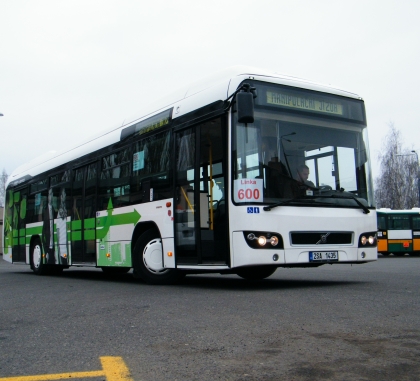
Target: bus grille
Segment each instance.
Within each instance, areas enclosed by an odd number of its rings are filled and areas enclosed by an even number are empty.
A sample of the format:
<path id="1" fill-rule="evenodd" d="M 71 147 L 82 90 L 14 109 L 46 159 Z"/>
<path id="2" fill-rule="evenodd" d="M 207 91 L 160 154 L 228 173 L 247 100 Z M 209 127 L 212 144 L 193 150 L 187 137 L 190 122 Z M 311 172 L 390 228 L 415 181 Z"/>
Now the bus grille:
<path id="1" fill-rule="evenodd" d="M 294 245 L 339 245 L 352 244 L 352 239 L 353 235 L 352 232 L 330 232 L 327 231 L 323 232 L 291 232 L 291 244 Z"/>

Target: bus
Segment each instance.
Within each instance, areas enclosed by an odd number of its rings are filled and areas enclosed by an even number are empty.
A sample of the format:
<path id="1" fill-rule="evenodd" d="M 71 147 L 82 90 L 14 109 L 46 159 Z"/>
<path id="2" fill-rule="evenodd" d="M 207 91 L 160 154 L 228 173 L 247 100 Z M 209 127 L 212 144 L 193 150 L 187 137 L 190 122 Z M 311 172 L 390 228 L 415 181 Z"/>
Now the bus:
<path id="1" fill-rule="evenodd" d="M 370 164 L 365 106 L 361 97 L 349 92 L 265 70 L 236 66 L 206 77 L 139 111 L 138 116 L 121 126 L 109 129 L 77 146 L 43 156 L 16 169 L 7 181 L 4 232 L 4 260 L 29 265 L 35 274 L 57 273 L 71 266 L 97 267 L 110 274 L 132 272 L 135 277 L 152 284 L 173 283 L 189 273 L 205 273 L 236 274 L 245 279 L 256 280 L 267 278 L 279 267 L 315 267 L 327 264 L 359 264 L 377 260 L 377 229 Z"/>
<path id="2" fill-rule="evenodd" d="M 377 237 L 378 241 L 378 253 L 387 256 L 391 253 L 396 256 L 403 256 L 407 254 L 414 256 L 420 255 L 420 208 L 413 208 L 410 210 L 393 210 L 385 208 L 377 209 L 378 231 Z"/>

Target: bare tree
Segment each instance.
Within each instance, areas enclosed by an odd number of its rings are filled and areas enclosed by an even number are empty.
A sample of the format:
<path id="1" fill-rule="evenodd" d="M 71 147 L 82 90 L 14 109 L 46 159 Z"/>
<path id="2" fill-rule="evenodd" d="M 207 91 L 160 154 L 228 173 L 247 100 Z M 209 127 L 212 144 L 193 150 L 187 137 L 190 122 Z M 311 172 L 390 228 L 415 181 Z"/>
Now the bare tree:
<path id="1" fill-rule="evenodd" d="M 401 134 L 399 130 L 391 123 L 389 127 L 389 131 L 383 142 L 384 149 L 378 156 L 380 164 L 380 175 L 375 181 L 375 196 L 377 208 L 408 209 L 418 206 L 419 195 L 418 182 L 418 167 L 417 156 L 411 151 L 403 146 Z"/>
<path id="2" fill-rule="evenodd" d="M 0 207 L 4 207 L 5 195 L 5 187 L 8 177 L 8 175 L 5 169 L 3 168 L 2 174 L 0 176 Z"/>

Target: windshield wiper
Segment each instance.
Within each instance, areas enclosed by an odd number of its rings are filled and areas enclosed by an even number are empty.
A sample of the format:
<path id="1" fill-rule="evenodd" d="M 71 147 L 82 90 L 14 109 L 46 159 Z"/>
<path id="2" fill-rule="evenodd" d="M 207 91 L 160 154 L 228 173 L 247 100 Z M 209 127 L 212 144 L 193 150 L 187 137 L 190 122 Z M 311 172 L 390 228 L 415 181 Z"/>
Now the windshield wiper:
<path id="1" fill-rule="evenodd" d="M 329 196 L 314 196 L 309 198 L 308 196 L 296 198 L 289 199 L 275 204 L 263 207 L 264 212 L 265 211 L 269 211 L 275 207 L 287 205 L 295 201 L 301 200 L 302 201 L 310 203 L 314 203 L 326 205 L 332 205 L 329 203 L 320 203 L 315 200 L 318 198 L 324 198 L 326 199 L 331 198 L 346 199 L 353 200 L 363 209 L 363 213 L 366 214 L 370 213 L 370 210 L 364 205 L 355 197 L 349 196 L 343 196 L 331 195 Z"/>
<path id="2" fill-rule="evenodd" d="M 298 200 L 302 200 L 309 201 L 306 197 L 297 197 L 299 198 L 294 198 L 290 199 L 271 205 L 263 207 L 264 212 L 265 211 L 269 211 L 274 208 L 280 206 L 282 206 L 290 204 L 290 203 Z M 313 201 L 312 199 L 311 201 Z"/>
<path id="3" fill-rule="evenodd" d="M 318 196 L 314 196 L 314 198 L 324 198 L 328 199 L 330 198 L 343 199 L 354 200 L 363 210 L 364 214 L 369 214 L 370 212 L 370 210 L 354 196 L 339 196 L 332 194 L 333 195 L 328 195 L 324 196 L 320 195 Z"/>
<path id="4" fill-rule="evenodd" d="M 331 195 L 329 196 L 317 196 L 315 197 L 322 198 L 329 198 L 346 199 L 350 199 L 355 201 L 363 210 L 364 214 L 369 214 L 370 212 L 371 211 L 356 198 L 357 197 L 351 196 L 343 196 Z"/>

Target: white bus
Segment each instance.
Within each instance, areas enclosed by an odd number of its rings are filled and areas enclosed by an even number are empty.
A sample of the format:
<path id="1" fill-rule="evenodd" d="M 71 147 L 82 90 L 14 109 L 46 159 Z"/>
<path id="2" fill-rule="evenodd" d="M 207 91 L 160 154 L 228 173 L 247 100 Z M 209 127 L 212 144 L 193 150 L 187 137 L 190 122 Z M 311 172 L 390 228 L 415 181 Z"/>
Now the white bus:
<path id="1" fill-rule="evenodd" d="M 299 79 L 247 67 L 232 67 L 189 86 L 141 113 L 140 117 L 73 148 L 38 159 L 15 170 L 8 179 L 4 223 L 4 259 L 10 262 L 28 264 L 36 274 L 57 273 L 70 266 L 97 266 L 110 273 L 133 272 L 134 276 L 153 284 L 173 282 L 188 273 L 214 272 L 224 274 L 236 274 L 247 279 L 262 279 L 268 277 L 279 267 L 314 267 L 326 264 L 349 264 L 364 263 L 377 260 L 376 223 L 364 102 L 358 95 Z"/>

